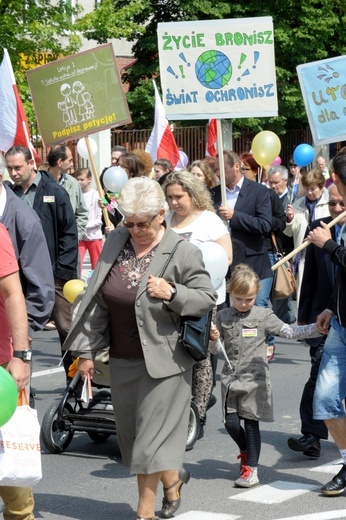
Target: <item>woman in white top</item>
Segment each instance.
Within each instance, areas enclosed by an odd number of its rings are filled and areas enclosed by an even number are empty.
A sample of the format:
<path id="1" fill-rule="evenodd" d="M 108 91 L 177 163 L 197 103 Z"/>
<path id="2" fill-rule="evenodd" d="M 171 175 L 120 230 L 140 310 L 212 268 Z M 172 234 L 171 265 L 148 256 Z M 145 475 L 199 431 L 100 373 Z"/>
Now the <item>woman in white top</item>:
<path id="1" fill-rule="evenodd" d="M 166 218 L 167 224 L 184 239 L 189 241 L 196 245 L 209 241 L 219 243 L 227 252 L 229 266 L 232 262 L 232 245 L 230 235 L 227 228 L 215 212 L 209 191 L 204 184 L 195 178 L 193 174 L 184 170 L 168 174 L 163 187 L 167 201 L 171 211 Z M 198 409 L 201 426 L 199 438 L 203 437 L 203 427 L 206 421 L 206 413 L 213 386 L 213 376 L 210 356 L 206 360 L 196 363 L 194 369 L 192 397 Z M 225 281 L 218 290 L 217 306 L 226 300 Z"/>

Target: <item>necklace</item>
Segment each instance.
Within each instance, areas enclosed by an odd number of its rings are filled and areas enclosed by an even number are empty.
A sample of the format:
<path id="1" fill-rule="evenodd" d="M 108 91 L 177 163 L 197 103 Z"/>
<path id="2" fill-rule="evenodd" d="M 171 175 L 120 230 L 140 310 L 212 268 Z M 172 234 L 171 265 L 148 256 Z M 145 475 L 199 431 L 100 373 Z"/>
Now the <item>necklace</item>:
<path id="1" fill-rule="evenodd" d="M 200 212 L 198 211 L 194 211 L 191 215 L 186 218 L 186 216 L 179 224 L 178 222 L 177 213 L 174 212 L 174 214 L 172 220 L 175 223 L 173 227 L 179 228 L 182 227 L 186 227 L 187 225 L 188 224 L 196 219 L 200 214 Z"/>

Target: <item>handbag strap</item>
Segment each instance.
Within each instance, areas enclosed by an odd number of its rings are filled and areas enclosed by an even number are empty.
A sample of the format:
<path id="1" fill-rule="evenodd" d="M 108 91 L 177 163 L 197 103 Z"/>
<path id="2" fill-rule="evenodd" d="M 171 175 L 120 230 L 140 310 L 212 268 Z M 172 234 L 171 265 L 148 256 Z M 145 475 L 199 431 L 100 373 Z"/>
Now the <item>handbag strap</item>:
<path id="1" fill-rule="evenodd" d="M 168 265 L 176 251 L 180 243 L 183 242 L 183 239 L 180 239 L 175 245 L 169 255 L 161 271 L 158 276 L 160 278 L 162 278 L 168 266 Z"/>
<path id="2" fill-rule="evenodd" d="M 284 256 L 284 252 L 283 252 L 282 248 L 279 247 L 274 232 L 271 232 L 271 237 L 273 245 L 274 245 L 275 251 L 279 257 L 283 257 Z"/>
<path id="3" fill-rule="evenodd" d="M 279 253 L 278 245 L 276 240 L 276 236 L 275 236 L 274 232 L 271 232 L 271 237 L 276 253 Z"/>
<path id="4" fill-rule="evenodd" d="M 19 393 L 18 397 L 18 401 L 17 406 L 20 406 L 29 405 L 29 401 L 26 390 L 24 387 Z"/>
<path id="5" fill-rule="evenodd" d="M 183 238 L 176 243 L 168 257 L 159 275 L 157 276 L 161 278 L 165 272 L 168 266 L 168 265 L 176 251 L 180 243 L 183 242 Z M 171 310 L 168 308 L 169 314 L 173 324 L 179 335 L 180 337 L 180 331 L 177 326 L 177 323 L 174 321 Z"/>

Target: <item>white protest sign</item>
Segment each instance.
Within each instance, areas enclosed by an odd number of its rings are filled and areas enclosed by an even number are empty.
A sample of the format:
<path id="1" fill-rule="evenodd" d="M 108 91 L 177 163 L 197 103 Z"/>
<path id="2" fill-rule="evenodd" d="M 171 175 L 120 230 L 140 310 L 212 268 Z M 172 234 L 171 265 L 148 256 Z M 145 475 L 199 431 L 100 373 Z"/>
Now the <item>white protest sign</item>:
<path id="1" fill-rule="evenodd" d="M 265 117 L 277 116 L 278 112 L 275 66 L 273 25 L 271 16 L 254 18 L 158 23 L 158 43 L 162 92 L 165 111 L 167 119 L 191 119 Z"/>

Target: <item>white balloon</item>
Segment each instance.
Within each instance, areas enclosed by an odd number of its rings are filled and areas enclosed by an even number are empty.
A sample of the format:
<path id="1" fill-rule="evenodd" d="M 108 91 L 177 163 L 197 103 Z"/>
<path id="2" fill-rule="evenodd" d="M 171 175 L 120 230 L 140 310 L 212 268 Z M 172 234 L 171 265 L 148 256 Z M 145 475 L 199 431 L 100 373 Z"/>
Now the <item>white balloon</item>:
<path id="1" fill-rule="evenodd" d="M 128 180 L 128 176 L 125 170 L 118 166 L 114 166 L 107 169 L 104 174 L 102 180 L 104 185 L 108 191 L 112 193 L 116 193 L 120 192 L 123 186 Z"/>
<path id="2" fill-rule="evenodd" d="M 176 172 L 178 170 L 185 169 L 187 166 L 189 162 L 188 156 L 187 156 L 185 152 L 181 151 L 179 151 L 179 156 L 180 158 L 175 168 Z"/>
<path id="3" fill-rule="evenodd" d="M 228 257 L 226 252 L 224 248 L 219 244 L 215 242 L 210 241 L 198 244 L 198 246 L 202 253 L 204 264 L 206 269 L 209 273 L 213 287 L 216 291 L 219 287 L 220 288 L 227 273 L 228 269 Z"/>
<path id="4" fill-rule="evenodd" d="M 78 141 L 77 146 L 77 151 L 79 155 L 83 158 L 87 160 L 89 160 L 89 156 L 85 138 L 83 138 Z M 98 148 L 96 141 L 89 137 L 90 138 L 88 138 L 91 150 L 93 156 L 97 154 Z"/>

